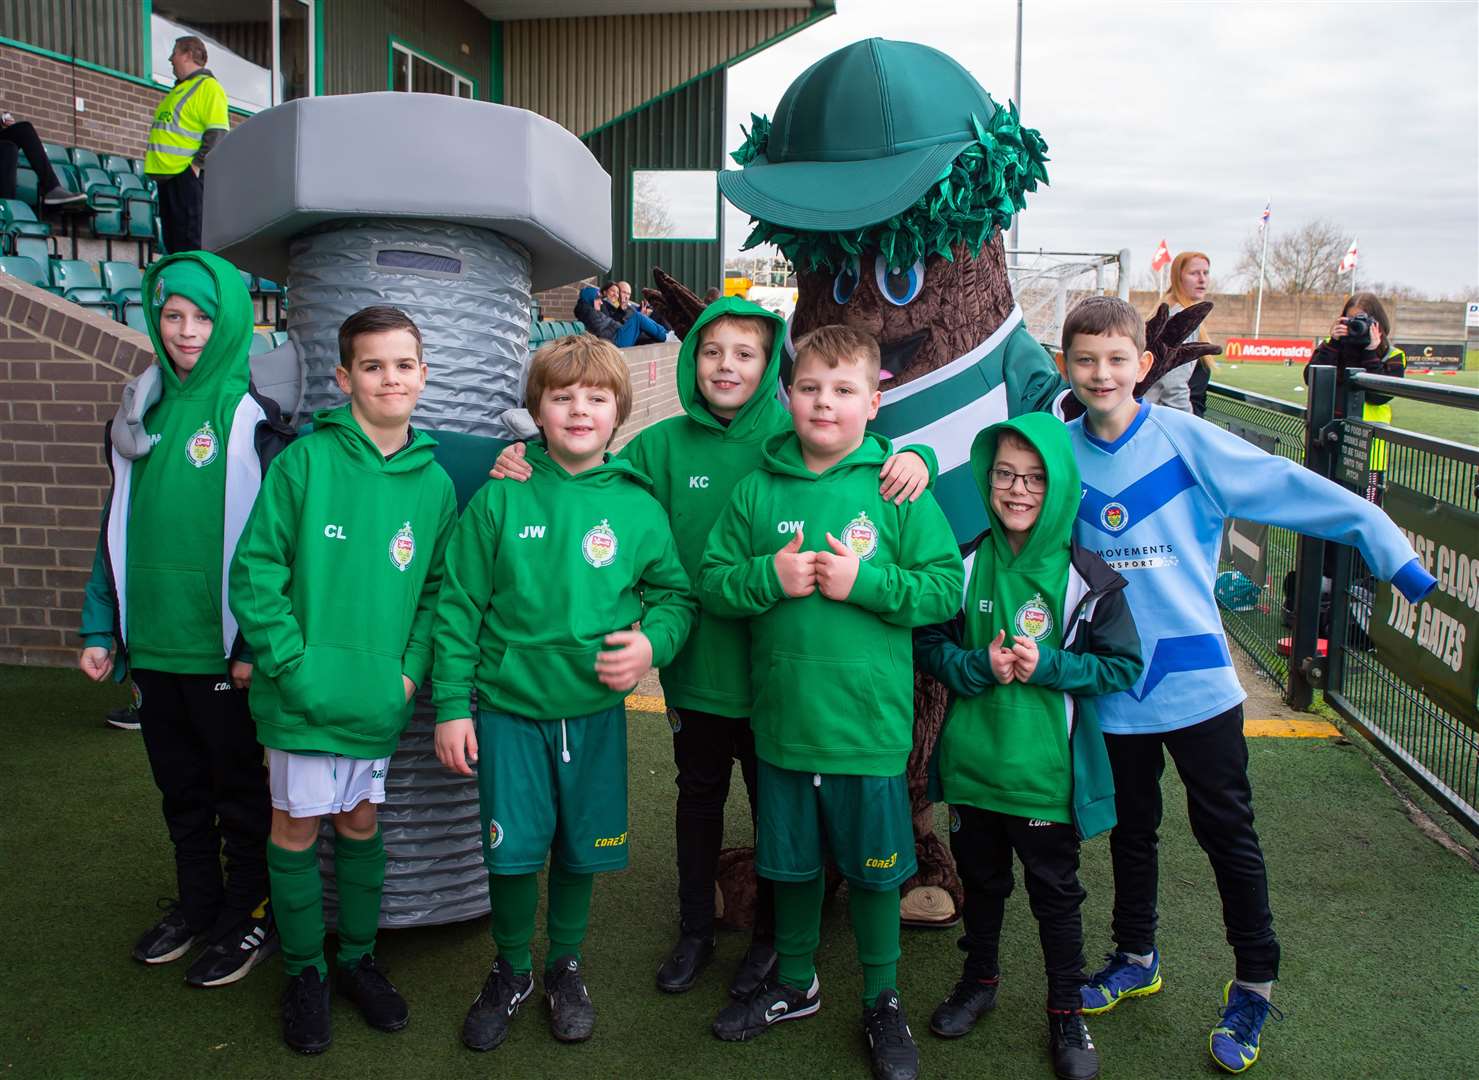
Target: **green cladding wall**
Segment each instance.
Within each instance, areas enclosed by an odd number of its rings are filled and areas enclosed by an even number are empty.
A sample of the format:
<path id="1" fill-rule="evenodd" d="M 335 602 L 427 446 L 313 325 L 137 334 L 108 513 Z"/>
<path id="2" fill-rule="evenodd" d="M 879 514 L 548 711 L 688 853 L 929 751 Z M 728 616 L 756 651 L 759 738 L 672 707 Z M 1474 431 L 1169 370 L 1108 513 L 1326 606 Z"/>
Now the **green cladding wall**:
<path id="1" fill-rule="evenodd" d="M 630 225 L 633 170 L 653 169 L 718 170 L 724 167 L 725 69 L 721 68 L 586 135 L 583 140 L 612 178 L 613 264 L 610 277 L 630 281 L 636 290 L 652 285 L 652 267 L 659 266 L 701 296 L 709 286 L 722 286 L 722 217 L 717 190 L 715 212 L 719 219 L 720 239 L 709 241 L 632 241 Z"/>
<path id="2" fill-rule="evenodd" d="M 144 4 L 139 0 L 0 0 L 0 37 L 137 77 L 148 78 L 145 55 Z"/>
<path id="3" fill-rule="evenodd" d="M 357 93 L 387 90 L 390 39 L 476 82 L 475 96 L 489 101 L 492 69 L 490 62 L 492 23 L 464 0 L 319 0 L 323 38 L 323 92 L 329 94 Z M 461 51 L 465 43 L 470 52 Z"/>

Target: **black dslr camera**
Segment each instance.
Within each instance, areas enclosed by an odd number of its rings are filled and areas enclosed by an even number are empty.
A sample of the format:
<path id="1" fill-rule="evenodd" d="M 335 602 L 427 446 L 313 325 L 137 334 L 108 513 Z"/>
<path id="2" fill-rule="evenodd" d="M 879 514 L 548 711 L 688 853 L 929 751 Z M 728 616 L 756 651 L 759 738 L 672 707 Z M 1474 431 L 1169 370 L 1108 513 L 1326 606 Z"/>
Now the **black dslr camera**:
<path id="1" fill-rule="evenodd" d="M 1371 316 L 1364 314 L 1356 314 L 1343 318 L 1348 332 L 1342 340 L 1343 344 L 1353 350 L 1363 350 L 1369 348 L 1371 344 L 1371 329 L 1374 321 Z"/>

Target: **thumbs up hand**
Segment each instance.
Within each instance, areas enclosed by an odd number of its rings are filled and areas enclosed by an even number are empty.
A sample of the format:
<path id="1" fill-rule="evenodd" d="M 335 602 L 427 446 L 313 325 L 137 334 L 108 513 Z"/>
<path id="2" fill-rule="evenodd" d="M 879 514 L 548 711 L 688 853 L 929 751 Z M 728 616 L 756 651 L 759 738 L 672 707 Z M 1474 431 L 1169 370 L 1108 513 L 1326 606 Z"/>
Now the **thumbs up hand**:
<path id="1" fill-rule="evenodd" d="M 1017 658 L 1013 651 L 1003 645 L 1005 636 L 1004 630 L 998 632 L 987 648 L 993 674 L 998 684 L 1008 684 L 1014 682 L 1016 677 Z"/>
<path id="2" fill-rule="evenodd" d="M 840 601 L 846 600 L 856 580 L 861 564 L 856 552 L 829 533 L 825 534 L 831 551 L 818 553 L 816 557 L 816 574 L 818 586 L 826 598 Z"/>
<path id="3" fill-rule="evenodd" d="M 775 566 L 777 577 L 786 595 L 795 598 L 807 596 L 815 591 L 817 583 L 817 553 L 801 550 L 803 532 L 798 529 L 789 542 L 775 555 Z"/>

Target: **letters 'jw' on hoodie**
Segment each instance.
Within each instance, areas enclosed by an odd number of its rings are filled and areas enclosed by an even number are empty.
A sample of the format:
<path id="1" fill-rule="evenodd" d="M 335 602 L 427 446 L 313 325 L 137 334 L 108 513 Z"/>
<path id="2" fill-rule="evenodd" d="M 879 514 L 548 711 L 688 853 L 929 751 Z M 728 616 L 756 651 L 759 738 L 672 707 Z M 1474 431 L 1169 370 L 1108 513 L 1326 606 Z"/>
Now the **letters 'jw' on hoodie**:
<path id="1" fill-rule="evenodd" d="M 166 257 L 150 266 L 143 278 L 149 333 L 156 352 L 160 398 L 142 417 L 142 431 L 127 457 L 112 437 L 112 421 L 103 439 L 112 478 L 91 578 L 86 592 L 80 632 L 88 645 L 119 647 L 115 678 L 122 679 L 128 666 L 182 674 L 224 674 L 228 659 L 240 653 L 237 625 L 226 601 L 227 568 L 271 458 L 292 438 L 273 402 L 257 394 L 250 384 L 249 348 L 253 327 L 253 305 L 236 267 L 211 253 L 187 252 Z M 159 330 L 160 308 L 171 294 L 164 279 L 178 280 L 186 296 L 213 316 L 213 330 L 188 377 L 182 382 L 168 358 Z"/>
<path id="2" fill-rule="evenodd" d="M 386 458 L 344 406 L 315 414 L 315 429 L 281 454 L 268 476 L 239 543 L 230 576 L 230 602 L 257 663 L 249 699 L 261 743 L 281 750 L 330 752 L 367 760 L 391 755 L 411 714 L 401 676 L 421 685 L 430 669 L 432 628 L 448 540 L 457 518 L 452 480 L 434 460 L 434 440 L 413 428 L 408 445 Z"/>
<path id="3" fill-rule="evenodd" d="M 1040 412 L 998 424 L 979 433 L 971 450 L 971 467 L 991 528 L 966 547 L 969 574 L 962 609 L 952 621 L 915 632 L 918 667 L 943 682 L 954 696 L 931 765 L 931 795 L 936 799 L 1017 816 L 1075 825 L 1082 839 L 1115 825 L 1113 781 L 1095 706 L 1096 697 L 1126 689 L 1138 677 L 1142 666 L 1139 640 L 1124 594 L 1125 580 L 1093 553 L 1070 543 L 1080 492 L 1079 477 L 1064 424 Z M 1020 551 L 1014 553 L 991 501 L 990 475 L 1000 433 L 1010 428 L 1036 448 L 1048 479 L 1039 515 Z M 1028 683 L 997 684 L 987 649 L 999 631 L 1008 649 L 1018 635 L 1036 640 L 1039 661 Z"/>
<path id="4" fill-rule="evenodd" d="M 748 617 L 751 640 L 752 723 L 758 756 L 781 769 L 889 777 L 904 773 L 914 729 L 911 627 L 945 620 L 958 606 L 964 576 L 960 556 L 946 518 L 930 493 L 898 506 L 879 495 L 879 469 L 891 451 L 887 438 L 867 433 L 859 448 L 821 475 L 806 469 L 796 434 L 786 432 L 765 442 L 763 467 L 740 481 L 709 539 L 700 571 L 700 592 L 706 611 L 730 618 Z M 819 590 L 803 598 L 786 597 L 777 576 L 773 558 L 800 530 L 805 551 L 829 551 L 828 532 L 858 553 L 862 564 L 846 601 L 828 600 Z"/>
<path id="5" fill-rule="evenodd" d="M 691 579 L 696 581 L 706 540 L 738 481 L 761 465 L 764 441 L 789 429 L 791 421 L 777 394 L 785 327 L 781 317 L 739 297 L 729 297 L 714 301 L 700 315 L 682 343 L 677 363 L 677 391 L 684 412 L 643 430 L 621 451 L 621 456 L 652 479 L 652 493 L 668 513 L 679 556 Z M 685 645 L 659 675 L 668 705 L 726 716 L 748 716 L 750 709 L 748 628 L 744 622 L 700 611 Z M 698 387 L 697 354 L 704 327 L 721 316 L 740 316 L 772 323 L 773 341 L 768 363 L 752 396 L 726 424 L 712 413 Z"/>
<path id="6" fill-rule="evenodd" d="M 542 443 L 529 443 L 526 457 L 534 473 L 525 484 L 489 480 L 467 505 L 450 543 L 435 628 L 434 696 L 438 723 L 471 716 L 470 694 L 475 685 L 480 709 L 535 719 L 560 719 L 591 714 L 615 706 L 631 691 L 613 691 L 599 681 L 594 667 L 607 635 L 638 622 L 652 645 L 654 666 L 668 665 L 689 632 L 695 605 L 664 511 L 650 493 L 651 480 L 623 458 L 571 475 L 549 456 Z"/>

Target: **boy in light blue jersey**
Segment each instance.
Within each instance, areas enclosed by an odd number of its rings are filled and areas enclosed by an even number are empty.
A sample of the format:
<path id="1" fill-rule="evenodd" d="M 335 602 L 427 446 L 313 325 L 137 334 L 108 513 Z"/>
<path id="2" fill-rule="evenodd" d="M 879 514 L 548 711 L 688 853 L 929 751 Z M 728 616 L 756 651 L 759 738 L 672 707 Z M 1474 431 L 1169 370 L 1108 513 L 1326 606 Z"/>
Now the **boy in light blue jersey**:
<path id="1" fill-rule="evenodd" d="M 1162 984 L 1155 941 L 1160 778 L 1168 749 L 1186 786 L 1191 829 L 1213 865 L 1236 964 L 1236 976 L 1225 988 L 1223 1017 L 1209 1035 L 1209 1052 L 1221 1069 L 1241 1073 L 1255 1062 L 1279 961 L 1262 854 L 1254 827 L 1241 704 L 1246 695 L 1237 681 L 1213 593 L 1223 523 L 1227 516 L 1270 524 L 1357 547 L 1373 573 L 1416 602 L 1436 585 L 1403 535 L 1377 507 L 1288 459 L 1268 454 L 1239 437 L 1186 413 L 1135 400 L 1132 390 L 1152 364 L 1140 318 L 1126 302 L 1093 296 L 1078 303 L 1064 322 L 1062 363 L 1085 415 L 1068 426 L 1084 489 L 1073 536 L 1126 578 L 1128 599 L 1142 640 L 1145 669 L 1132 689 L 1099 699 L 1098 710 L 1114 775 L 1118 823 L 1111 834 L 1116 952 L 1082 990 L 1085 1013 L 1106 1012 L 1126 997 L 1154 994 Z"/>

